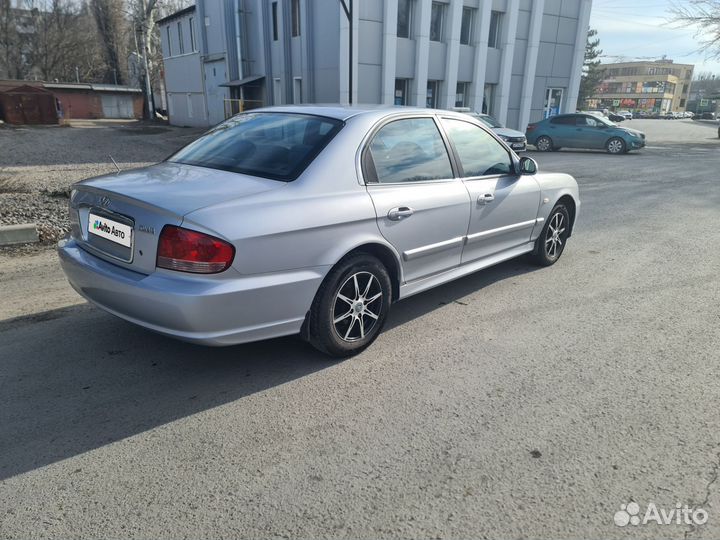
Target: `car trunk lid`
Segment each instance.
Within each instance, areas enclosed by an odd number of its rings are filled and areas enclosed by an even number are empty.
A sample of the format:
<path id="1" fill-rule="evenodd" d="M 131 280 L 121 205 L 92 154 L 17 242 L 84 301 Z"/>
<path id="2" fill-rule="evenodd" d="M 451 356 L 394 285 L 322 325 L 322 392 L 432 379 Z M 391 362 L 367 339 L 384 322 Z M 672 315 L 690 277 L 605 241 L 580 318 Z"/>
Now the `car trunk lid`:
<path id="1" fill-rule="evenodd" d="M 184 216 L 190 212 L 227 200 L 244 197 L 282 187 L 286 183 L 189 165 L 166 163 L 86 180 L 74 185 L 70 206 L 73 238 L 84 248 L 100 258 L 131 270 L 147 274 L 155 272 L 158 239 L 164 225 L 181 225 Z"/>

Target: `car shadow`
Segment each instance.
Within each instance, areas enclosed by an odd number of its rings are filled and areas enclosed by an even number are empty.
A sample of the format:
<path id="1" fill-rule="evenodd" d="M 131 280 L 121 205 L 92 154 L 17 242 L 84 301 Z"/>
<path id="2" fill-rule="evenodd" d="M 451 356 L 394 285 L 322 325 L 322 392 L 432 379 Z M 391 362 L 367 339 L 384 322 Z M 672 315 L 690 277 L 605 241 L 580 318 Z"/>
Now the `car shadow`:
<path id="1" fill-rule="evenodd" d="M 30 471 L 141 433 L 174 421 L 301 378 L 322 370 L 339 368 L 340 363 L 328 358 L 295 336 L 224 348 L 211 348 L 185 343 L 150 332 L 112 316 L 87 303 L 0 322 L 0 480 Z M 453 302 L 464 304 L 462 299 L 493 283 L 536 270 L 522 260 L 513 260 L 401 301 L 393 306 L 386 329 L 402 325 Z"/>

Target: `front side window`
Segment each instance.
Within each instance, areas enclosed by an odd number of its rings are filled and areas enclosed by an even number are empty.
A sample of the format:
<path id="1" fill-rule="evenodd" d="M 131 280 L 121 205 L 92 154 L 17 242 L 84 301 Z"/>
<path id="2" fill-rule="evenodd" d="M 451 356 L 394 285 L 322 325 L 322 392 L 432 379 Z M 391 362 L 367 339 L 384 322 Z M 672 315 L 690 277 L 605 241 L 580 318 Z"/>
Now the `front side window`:
<path id="1" fill-rule="evenodd" d="M 169 158 L 169 162 L 186 164 L 247 174 L 276 180 L 291 181 L 298 177 L 343 126 L 342 121 L 311 115 L 283 113 L 244 113 L 236 116 L 220 124 Z"/>
<path id="2" fill-rule="evenodd" d="M 460 160 L 464 177 L 475 177 L 491 175 L 501 175 L 512 174 L 514 170 L 513 163 L 509 153 L 502 145 L 489 134 L 479 127 L 464 121 L 452 119 L 443 119 L 443 124 L 450 140 L 454 146 Z"/>
<path id="3" fill-rule="evenodd" d="M 560 125 L 575 125 L 577 117 L 573 116 L 557 116 L 550 119 L 551 124 Z"/>
<path id="4" fill-rule="evenodd" d="M 466 7 L 464 7 L 462 14 L 461 26 L 460 43 L 464 45 L 470 45 L 472 38 L 472 31 L 474 19 L 474 15 L 475 9 Z"/>
<path id="5" fill-rule="evenodd" d="M 397 34 L 397 37 L 406 38 L 410 38 L 411 34 L 412 12 L 413 0 L 398 0 Z"/>
<path id="6" fill-rule="evenodd" d="M 489 34 L 488 46 L 491 48 L 500 48 L 501 32 L 502 16 L 502 12 L 492 11 L 491 16 Z"/>
<path id="7" fill-rule="evenodd" d="M 430 40 L 440 42 L 442 39 L 445 3 L 433 2 L 431 8 Z"/>
<path id="8" fill-rule="evenodd" d="M 368 149 L 374 170 L 365 172 L 369 181 L 384 183 L 396 183 L 426 181 L 449 179 L 454 177 L 446 147 L 433 118 L 412 118 L 394 121 L 382 127 L 373 138 Z"/>

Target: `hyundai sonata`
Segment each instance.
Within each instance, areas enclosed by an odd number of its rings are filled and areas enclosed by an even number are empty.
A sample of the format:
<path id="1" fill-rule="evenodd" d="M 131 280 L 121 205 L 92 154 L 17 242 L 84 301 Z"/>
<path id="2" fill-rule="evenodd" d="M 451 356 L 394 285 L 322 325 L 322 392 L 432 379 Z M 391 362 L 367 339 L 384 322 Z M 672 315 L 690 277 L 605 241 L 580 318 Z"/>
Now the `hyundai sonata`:
<path id="1" fill-rule="evenodd" d="M 461 113 L 425 109 L 298 106 L 255 110 L 226 120 L 160 164 L 83 181 L 73 186 L 70 199 L 71 233 L 58 246 L 62 267 L 73 287 L 85 298 L 106 311 L 151 330 L 188 341 L 211 345 L 228 345 L 299 333 L 317 348 L 333 356 L 349 356 L 366 348 L 379 334 L 394 302 L 508 259 L 527 254 L 540 264 L 550 266 L 559 259 L 573 230 L 580 205 L 576 180 L 565 174 L 538 174 L 533 159 L 520 158 L 481 122 Z"/>

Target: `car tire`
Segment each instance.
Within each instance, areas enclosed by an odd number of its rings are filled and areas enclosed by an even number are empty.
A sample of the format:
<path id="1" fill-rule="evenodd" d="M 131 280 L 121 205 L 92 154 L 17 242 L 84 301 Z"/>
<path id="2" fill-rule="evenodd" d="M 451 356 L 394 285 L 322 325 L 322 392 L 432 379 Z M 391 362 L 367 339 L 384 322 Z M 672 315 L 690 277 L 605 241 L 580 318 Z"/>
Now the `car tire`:
<path id="1" fill-rule="evenodd" d="M 627 146 L 624 140 L 618 137 L 614 137 L 607 141 L 606 145 L 606 149 L 608 153 L 617 155 L 618 154 L 622 154 L 627 152 Z"/>
<path id="2" fill-rule="evenodd" d="M 317 349 L 333 357 L 341 358 L 356 355 L 369 346 L 377 337 L 382 330 L 392 301 L 392 288 L 390 276 L 386 268 L 377 258 L 365 253 L 359 253 L 344 258 L 327 275 L 315 296 L 308 318 L 307 340 Z"/>
<path id="3" fill-rule="evenodd" d="M 538 151 L 543 152 L 548 152 L 552 151 L 554 147 L 553 142 L 551 138 L 547 136 L 540 136 L 536 141 L 535 145 Z"/>
<path id="4" fill-rule="evenodd" d="M 562 254 L 566 245 L 570 232 L 570 217 L 567 208 L 562 204 L 557 204 L 551 212 L 540 235 L 536 241 L 534 250 L 531 254 L 531 260 L 535 263 L 541 266 L 550 266 L 556 263 Z"/>

